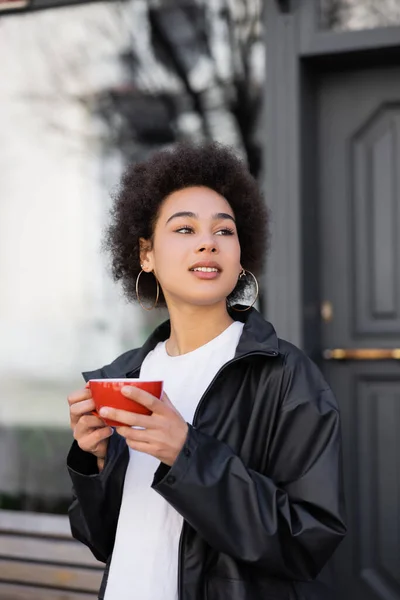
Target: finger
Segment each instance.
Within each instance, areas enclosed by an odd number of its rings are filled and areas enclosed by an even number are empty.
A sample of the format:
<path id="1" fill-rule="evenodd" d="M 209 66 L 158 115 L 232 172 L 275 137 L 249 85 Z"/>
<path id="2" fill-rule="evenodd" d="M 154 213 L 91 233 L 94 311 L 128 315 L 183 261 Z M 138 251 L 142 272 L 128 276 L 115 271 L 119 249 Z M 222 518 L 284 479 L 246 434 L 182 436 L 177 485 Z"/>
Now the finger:
<path id="1" fill-rule="evenodd" d="M 78 402 L 91 398 L 91 391 L 88 389 L 83 389 L 85 390 L 80 390 L 73 393 L 69 395 L 67 399 L 70 406 Z"/>
<path id="2" fill-rule="evenodd" d="M 74 404 L 70 405 L 70 411 L 71 415 L 80 417 L 81 415 L 89 413 L 95 409 L 95 405 L 94 401 L 90 398 L 79 402 L 75 402 Z"/>
<path id="3" fill-rule="evenodd" d="M 123 437 L 127 440 L 132 441 L 138 441 L 146 443 L 150 443 L 156 441 L 154 433 L 146 429 L 137 429 L 129 427 L 122 426 L 116 428 L 116 431 Z"/>
<path id="4" fill-rule="evenodd" d="M 87 417 L 81 417 L 75 424 L 73 427 L 74 437 L 84 438 L 84 437 L 93 432 L 99 430 L 107 430 L 112 428 L 107 426 L 100 419 L 100 425 L 92 426 L 88 426 L 85 421 Z"/>
<path id="5" fill-rule="evenodd" d="M 164 391 L 161 398 L 161 402 L 162 402 L 166 405 L 172 407 L 170 408 L 174 408 L 174 406 L 168 396 L 165 391 Z"/>
<path id="6" fill-rule="evenodd" d="M 131 426 L 134 426 L 149 429 L 153 429 L 158 428 L 161 424 L 160 419 L 162 418 L 154 414 L 150 415 L 143 415 L 138 413 L 134 413 L 127 411 L 131 416 Z M 118 419 L 114 419 L 123 422 Z"/>
<path id="7" fill-rule="evenodd" d="M 127 444 L 131 449 L 148 454 L 155 456 L 153 448 L 151 444 L 143 442 L 127 440 Z"/>
<path id="8" fill-rule="evenodd" d="M 115 409 L 110 407 L 102 407 L 99 412 L 100 416 L 106 418 L 123 423 L 129 426 L 135 426 L 149 428 L 153 428 L 157 423 L 152 421 L 153 416 L 149 415 L 142 415 L 128 411 L 123 410 L 119 409 Z"/>
<path id="9" fill-rule="evenodd" d="M 164 412 L 164 404 L 157 398 L 146 391 L 136 387 L 127 385 L 121 389 L 122 394 L 128 398 L 137 402 L 144 406 L 153 412 Z"/>
<path id="10" fill-rule="evenodd" d="M 95 429 L 106 426 L 103 420 L 99 417 L 94 415 L 88 414 L 84 414 L 84 415 L 80 417 L 79 421 L 82 425 L 88 429 Z"/>
<path id="11" fill-rule="evenodd" d="M 74 437 L 79 444 L 81 448 L 87 451 L 91 452 L 95 452 L 99 443 L 110 437 L 113 433 L 112 427 L 105 427 L 97 429 L 86 435 L 82 436 L 79 435 L 80 432 L 74 431 Z"/>

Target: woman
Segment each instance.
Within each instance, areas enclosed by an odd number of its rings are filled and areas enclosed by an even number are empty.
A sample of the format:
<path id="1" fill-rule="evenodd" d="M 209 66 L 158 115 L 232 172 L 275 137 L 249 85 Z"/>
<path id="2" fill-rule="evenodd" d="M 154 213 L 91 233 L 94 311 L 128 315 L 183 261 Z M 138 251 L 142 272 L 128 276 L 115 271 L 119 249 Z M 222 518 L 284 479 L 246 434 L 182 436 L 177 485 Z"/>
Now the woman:
<path id="1" fill-rule="evenodd" d="M 151 409 L 151 417 L 105 408 L 101 415 L 126 423 L 114 431 L 90 413 L 94 406 L 89 390 L 78 391 L 68 398 L 75 441 L 67 458 L 75 496 L 70 512 L 72 534 L 90 548 L 97 559 L 107 564 L 99 597 L 108 600 L 278 600 L 327 598 L 327 591 L 315 579 L 345 534 L 340 458 L 340 425 L 336 401 L 316 366 L 297 348 L 277 337 L 273 327 L 254 309 L 237 302 L 242 297 L 257 293 L 256 275 L 261 272 L 267 236 L 267 213 L 254 179 L 231 151 L 214 143 L 200 146 L 178 145 L 173 150 L 160 152 L 127 170 L 117 194 L 106 239 L 115 279 L 121 281 L 128 299 L 138 300 L 144 308 L 167 305 L 170 320 L 157 328 L 142 348 L 127 352 L 100 370 L 84 373 L 85 379 L 138 377 L 164 380 L 166 394 L 160 400 L 132 387 L 124 388 L 125 395 Z"/>

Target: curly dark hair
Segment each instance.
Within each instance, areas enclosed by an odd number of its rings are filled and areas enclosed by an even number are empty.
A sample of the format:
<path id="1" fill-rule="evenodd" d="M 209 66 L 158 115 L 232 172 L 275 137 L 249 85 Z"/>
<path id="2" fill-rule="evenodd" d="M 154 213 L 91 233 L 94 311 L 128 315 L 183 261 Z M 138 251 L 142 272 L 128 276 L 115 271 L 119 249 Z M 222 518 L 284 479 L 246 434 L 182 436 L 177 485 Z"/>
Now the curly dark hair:
<path id="1" fill-rule="evenodd" d="M 114 203 L 110 213 L 111 221 L 104 235 L 103 249 L 110 254 L 112 275 L 115 281 L 120 281 L 128 300 L 136 300 L 136 279 L 141 271 L 139 238 L 152 239 L 154 228 L 162 201 L 175 191 L 194 186 L 205 186 L 217 192 L 228 201 L 235 215 L 241 251 L 242 266 L 256 275 L 261 274 L 268 244 L 268 212 L 256 181 L 249 172 L 244 162 L 235 155 L 232 149 L 215 142 L 209 142 L 196 145 L 181 141 L 170 149 L 158 151 L 145 161 L 129 166 L 113 196 Z M 142 277 L 140 281 L 140 299 L 154 301 L 155 296 L 154 277 Z M 227 300 L 231 306 L 243 295 L 248 278 L 242 278 Z M 158 306 L 166 306 L 161 289 Z"/>

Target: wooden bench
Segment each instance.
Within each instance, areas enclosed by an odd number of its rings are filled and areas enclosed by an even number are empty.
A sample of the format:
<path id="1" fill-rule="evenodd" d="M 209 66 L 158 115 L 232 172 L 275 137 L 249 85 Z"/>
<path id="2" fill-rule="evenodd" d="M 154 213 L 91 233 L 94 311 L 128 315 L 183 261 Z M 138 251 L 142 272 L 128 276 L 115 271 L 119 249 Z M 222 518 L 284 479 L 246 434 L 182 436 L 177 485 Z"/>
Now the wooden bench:
<path id="1" fill-rule="evenodd" d="M 8 511 L 0 510 L 0 600 L 95 600 L 99 589 L 104 565 L 96 560 L 85 546 L 72 539 L 67 517 Z"/>

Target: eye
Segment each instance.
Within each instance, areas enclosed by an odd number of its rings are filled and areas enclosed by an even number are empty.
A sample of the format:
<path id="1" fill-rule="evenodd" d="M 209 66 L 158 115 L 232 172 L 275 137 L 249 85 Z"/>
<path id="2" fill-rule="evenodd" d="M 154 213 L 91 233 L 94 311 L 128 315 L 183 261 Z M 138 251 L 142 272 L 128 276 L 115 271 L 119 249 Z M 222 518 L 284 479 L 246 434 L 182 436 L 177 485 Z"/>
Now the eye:
<path id="1" fill-rule="evenodd" d="M 185 226 L 180 228 L 174 231 L 177 233 L 185 233 L 183 234 L 193 233 L 193 228 L 189 226 Z"/>
<path id="2" fill-rule="evenodd" d="M 216 232 L 216 235 L 224 235 L 222 236 L 229 235 L 234 235 L 234 230 L 229 228 L 225 228 Z"/>

